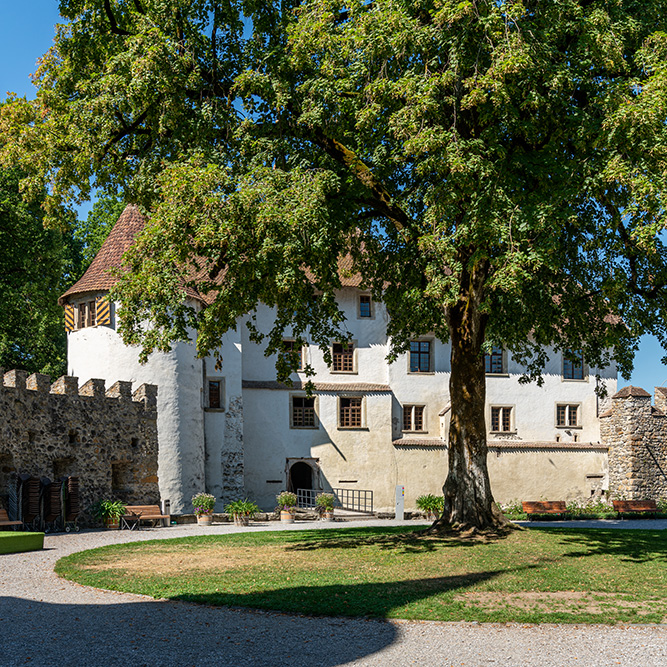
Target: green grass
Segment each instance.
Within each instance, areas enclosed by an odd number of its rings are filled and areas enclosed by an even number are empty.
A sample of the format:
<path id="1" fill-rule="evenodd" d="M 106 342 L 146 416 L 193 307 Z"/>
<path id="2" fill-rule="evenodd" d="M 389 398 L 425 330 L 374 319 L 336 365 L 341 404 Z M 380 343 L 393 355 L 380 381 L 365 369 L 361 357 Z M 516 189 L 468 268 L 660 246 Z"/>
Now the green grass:
<path id="1" fill-rule="evenodd" d="M 661 623 L 667 619 L 667 532 L 654 530 L 602 530 L 543 528 L 512 532 L 508 537 L 487 541 L 446 537 L 423 537 L 402 528 L 356 528 L 319 531 L 263 532 L 154 541 L 104 547 L 68 556 L 57 562 L 56 571 L 60 576 L 86 585 L 190 602 L 326 615 L 459 621 L 539 623 Z"/>
<path id="2" fill-rule="evenodd" d="M 37 550 L 43 549 L 44 533 L 38 532 L 1 531 L 0 531 L 0 554 L 5 554 Z"/>

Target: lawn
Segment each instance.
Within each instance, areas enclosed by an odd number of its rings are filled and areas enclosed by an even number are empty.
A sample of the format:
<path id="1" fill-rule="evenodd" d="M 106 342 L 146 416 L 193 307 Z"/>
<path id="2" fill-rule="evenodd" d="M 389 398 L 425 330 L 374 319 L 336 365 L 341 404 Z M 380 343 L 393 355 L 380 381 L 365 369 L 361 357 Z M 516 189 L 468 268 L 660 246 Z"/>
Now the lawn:
<path id="1" fill-rule="evenodd" d="M 667 623 L 667 532 L 661 531 L 567 529 L 549 528 L 515 531 L 505 538 L 487 540 L 482 538 L 424 537 L 400 528 L 358 528 L 315 531 L 263 532 L 162 540 L 110 546 L 74 554 L 57 561 L 56 573 L 84 585 L 199 603 L 327 615 L 458 621 L 541 623 Z"/>

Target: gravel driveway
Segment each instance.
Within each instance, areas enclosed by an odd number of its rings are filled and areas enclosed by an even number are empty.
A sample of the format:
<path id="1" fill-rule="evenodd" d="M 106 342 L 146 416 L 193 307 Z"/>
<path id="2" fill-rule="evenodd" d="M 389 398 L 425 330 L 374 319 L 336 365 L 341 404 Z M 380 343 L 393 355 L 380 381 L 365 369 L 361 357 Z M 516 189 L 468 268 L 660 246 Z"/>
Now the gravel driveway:
<path id="1" fill-rule="evenodd" d="M 187 526 L 130 532 L 115 531 L 46 535 L 44 551 L 0 556 L 0 665 L 74 665 L 93 666 L 188 665 L 317 666 L 351 665 L 490 666 L 597 666 L 620 665 L 648 667 L 667 666 L 667 626 L 579 626 L 411 622 L 309 617 L 200 606 L 178 602 L 158 601 L 142 596 L 91 589 L 56 578 L 52 570 L 58 557 L 101 545 L 139 540 L 283 528 L 273 523 L 242 529 L 225 524 L 206 528 Z M 667 528 L 665 521 L 577 522 L 576 526 L 601 525 L 630 529 L 640 527 Z M 297 528 L 327 528 L 342 524 L 303 523 Z M 402 525 L 395 521 L 371 521 L 363 525 Z"/>

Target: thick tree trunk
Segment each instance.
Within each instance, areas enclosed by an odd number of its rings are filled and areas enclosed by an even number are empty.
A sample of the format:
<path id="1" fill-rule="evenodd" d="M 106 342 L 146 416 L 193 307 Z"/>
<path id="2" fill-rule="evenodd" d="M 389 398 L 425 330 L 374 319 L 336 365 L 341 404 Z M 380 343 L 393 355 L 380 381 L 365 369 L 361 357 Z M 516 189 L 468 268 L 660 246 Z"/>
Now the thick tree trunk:
<path id="1" fill-rule="evenodd" d="M 434 529 L 498 529 L 507 523 L 494 504 L 487 467 L 487 450 L 485 412 L 485 370 L 482 352 L 487 317 L 481 310 L 484 284 L 488 276 L 488 266 L 483 263 L 469 271 L 465 270 L 462 279 L 461 300 L 448 312 L 451 346 L 451 366 L 450 385 L 451 419 L 448 448 L 449 472 L 443 488 L 444 498 L 444 511 L 441 518 L 434 525 Z"/>

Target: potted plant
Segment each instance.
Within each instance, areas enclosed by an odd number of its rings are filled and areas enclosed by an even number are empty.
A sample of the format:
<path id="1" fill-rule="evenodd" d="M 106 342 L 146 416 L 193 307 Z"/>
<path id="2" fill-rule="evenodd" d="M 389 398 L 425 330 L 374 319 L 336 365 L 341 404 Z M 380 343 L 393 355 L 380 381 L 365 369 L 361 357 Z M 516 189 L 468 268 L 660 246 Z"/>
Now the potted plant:
<path id="1" fill-rule="evenodd" d="M 297 501 L 297 497 L 295 493 L 284 491 L 276 496 L 278 505 L 276 511 L 280 511 L 280 517 L 281 523 L 294 523 L 294 519 L 296 511 Z"/>
<path id="2" fill-rule="evenodd" d="M 256 503 L 247 499 L 243 500 L 236 500 L 231 502 L 226 505 L 225 510 L 227 513 L 233 516 L 235 525 L 240 526 L 246 526 L 249 524 L 249 520 L 255 516 L 258 512 L 259 508 Z"/>
<path id="3" fill-rule="evenodd" d="M 201 492 L 192 497 L 192 503 L 198 524 L 211 526 L 212 522 L 212 516 L 216 501 L 216 499 L 213 495 Z"/>
<path id="4" fill-rule="evenodd" d="M 444 497 L 431 494 L 425 494 L 420 496 L 416 500 L 416 504 L 419 509 L 425 512 L 428 520 L 435 520 L 442 514 L 444 507 Z"/>
<path id="5" fill-rule="evenodd" d="M 120 501 L 106 500 L 100 500 L 92 506 L 90 511 L 94 518 L 104 523 L 108 529 L 119 529 L 120 519 L 126 512 L 126 508 L 124 503 Z"/>
<path id="6" fill-rule="evenodd" d="M 332 493 L 321 493 L 316 496 L 316 509 L 320 517 L 324 521 L 334 521 L 334 508 L 335 498 Z"/>

